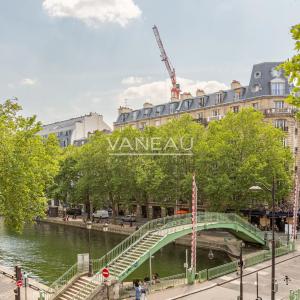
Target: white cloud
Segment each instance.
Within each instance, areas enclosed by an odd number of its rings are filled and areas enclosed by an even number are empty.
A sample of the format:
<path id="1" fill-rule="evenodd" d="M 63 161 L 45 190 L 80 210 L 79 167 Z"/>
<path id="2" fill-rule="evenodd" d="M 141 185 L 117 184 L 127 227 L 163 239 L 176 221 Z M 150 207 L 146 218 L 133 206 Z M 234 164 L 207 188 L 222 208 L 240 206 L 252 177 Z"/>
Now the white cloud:
<path id="1" fill-rule="evenodd" d="M 22 84 L 20 85 L 32 86 L 36 84 L 38 82 L 36 81 L 38 80 L 29 78 L 25 78 L 23 79 L 22 79 L 20 83 Z"/>
<path id="2" fill-rule="evenodd" d="M 121 83 L 124 85 L 134 85 L 143 83 L 146 80 L 142 77 L 139 77 L 132 76 L 122 79 Z"/>
<path id="3" fill-rule="evenodd" d="M 141 11 L 139 7 L 134 3 L 134 0 L 43 0 L 43 7 L 51 17 L 69 17 L 78 19 L 82 21 L 87 25 L 96 26 L 102 23 L 117 23 L 122 26 L 126 26 L 129 21 L 133 19 L 137 18 L 141 15 Z"/>
<path id="4" fill-rule="evenodd" d="M 167 102 L 170 100 L 170 94 L 171 84 L 169 79 L 162 81 L 157 81 L 129 87 L 122 92 L 119 96 L 120 104 L 125 100 L 123 99 L 128 99 L 129 106 L 140 106 L 143 102 L 148 101 L 154 104 L 157 104 Z M 203 89 L 206 94 L 212 93 L 221 90 L 225 90 L 229 88 L 226 85 L 217 81 L 199 81 L 188 79 L 182 78 L 178 78 L 178 82 L 180 82 L 182 92 L 191 92 L 192 95 L 195 95 L 197 89 Z"/>

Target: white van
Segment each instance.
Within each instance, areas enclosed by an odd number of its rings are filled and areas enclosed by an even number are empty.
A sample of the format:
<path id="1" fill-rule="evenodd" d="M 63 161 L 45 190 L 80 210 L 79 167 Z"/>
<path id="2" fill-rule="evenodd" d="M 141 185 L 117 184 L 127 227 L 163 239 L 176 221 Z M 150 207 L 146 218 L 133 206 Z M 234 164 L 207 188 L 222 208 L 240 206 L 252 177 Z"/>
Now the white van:
<path id="1" fill-rule="evenodd" d="M 93 220 L 97 219 L 98 221 L 102 219 L 107 219 L 109 218 L 109 214 L 108 211 L 104 210 L 97 210 L 96 212 L 92 214 L 92 216 Z"/>

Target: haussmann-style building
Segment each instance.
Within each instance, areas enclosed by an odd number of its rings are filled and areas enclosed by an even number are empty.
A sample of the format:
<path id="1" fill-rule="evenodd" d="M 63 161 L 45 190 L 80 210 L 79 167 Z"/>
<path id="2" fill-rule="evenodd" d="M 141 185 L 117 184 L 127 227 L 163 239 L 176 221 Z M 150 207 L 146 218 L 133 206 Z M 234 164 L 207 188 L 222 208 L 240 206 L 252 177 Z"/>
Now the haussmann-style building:
<path id="1" fill-rule="evenodd" d="M 295 117 L 296 108 L 285 102 L 285 98 L 289 95 L 291 88 L 286 77 L 284 77 L 283 71 L 276 68 L 281 62 L 263 62 L 265 63 L 254 64 L 248 86 L 242 86 L 239 81 L 233 79 L 230 90 L 221 90 L 211 94 L 207 94 L 202 90 L 198 89 L 195 97 L 188 93 L 184 93 L 180 95 L 180 99 L 173 99 L 166 103 L 156 105 L 146 102 L 141 109 L 133 110 L 127 107 L 120 107 L 117 120 L 114 123 L 114 129 L 121 129 L 127 126 L 132 126 L 142 130 L 146 126 L 159 126 L 174 118 L 177 118 L 184 114 L 189 113 L 196 121 L 205 125 L 214 120 L 219 120 L 223 118 L 227 112 L 239 112 L 242 108 L 251 107 L 262 112 L 267 122 L 273 123 L 275 127 L 279 128 L 286 132 L 286 137 L 284 140 L 284 145 L 290 147 L 295 156 L 295 168 L 299 167 L 300 160 L 298 132 L 299 124 Z M 152 207 L 150 207 L 151 215 L 164 215 L 168 209 L 156 207 L 154 202 Z M 172 211 L 179 209 L 181 207 L 175 207 Z"/>

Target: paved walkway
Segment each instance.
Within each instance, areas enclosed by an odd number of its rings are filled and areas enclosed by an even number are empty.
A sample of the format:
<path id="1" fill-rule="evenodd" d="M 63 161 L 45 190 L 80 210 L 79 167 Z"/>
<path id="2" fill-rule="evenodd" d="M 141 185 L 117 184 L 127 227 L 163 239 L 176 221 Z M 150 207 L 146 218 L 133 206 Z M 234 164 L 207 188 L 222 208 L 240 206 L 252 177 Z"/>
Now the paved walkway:
<path id="1" fill-rule="evenodd" d="M 11 300 L 15 299 L 14 292 L 15 287 L 16 289 L 16 284 L 15 280 L 10 278 L 2 273 L 3 272 L 7 273 L 11 275 L 14 275 L 14 271 L 12 269 L 2 266 L 0 266 L 0 300 Z M 23 287 L 21 289 L 21 298 L 22 300 L 26 299 L 25 295 L 26 293 L 27 292 L 27 299 L 30 300 L 37 300 L 39 297 L 39 292 L 33 288 L 27 287 L 27 290 Z M 47 286 L 44 285 L 35 281 L 34 280 L 29 278 L 28 283 L 33 285 L 41 289 L 47 289 Z"/>
<path id="2" fill-rule="evenodd" d="M 154 300 L 158 299 L 162 300 L 166 299 L 170 300 L 181 299 L 186 299 L 191 300 L 195 299 L 216 300 L 235 300 L 239 294 L 239 285 L 240 283 L 236 273 L 232 273 L 207 282 L 195 284 L 191 286 L 183 286 L 166 290 L 148 295 L 148 300 Z M 300 251 L 291 254 L 276 258 L 276 277 L 278 284 L 278 292 L 276 295 L 276 299 L 288 299 L 289 291 L 291 290 L 299 289 L 300 285 Z M 246 269 L 245 269 L 243 278 L 244 300 L 252 300 L 256 299 L 256 274 L 258 271 L 259 277 L 259 295 L 264 300 L 269 300 L 271 287 L 270 281 L 271 277 L 271 267 L 270 269 L 271 260 Z M 288 275 L 291 280 L 287 286 L 284 280 L 285 275 Z"/>

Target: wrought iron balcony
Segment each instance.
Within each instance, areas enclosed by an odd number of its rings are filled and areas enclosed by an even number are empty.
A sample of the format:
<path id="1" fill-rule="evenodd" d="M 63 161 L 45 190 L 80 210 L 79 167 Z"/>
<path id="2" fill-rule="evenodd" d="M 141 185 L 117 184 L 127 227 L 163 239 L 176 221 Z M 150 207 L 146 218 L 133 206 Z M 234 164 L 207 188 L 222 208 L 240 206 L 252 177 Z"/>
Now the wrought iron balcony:
<path id="1" fill-rule="evenodd" d="M 223 116 L 225 115 L 217 115 L 209 117 L 208 118 L 208 122 L 216 120 L 220 120 L 225 117 Z"/>
<path id="2" fill-rule="evenodd" d="M 266 109 L 262 112 L 267 116 L 269 116 L 282 115 L 293 116 L 297 111 L 296 109 L 288 107 L 284 107 L 286 108 L 272 108 Z"/>

